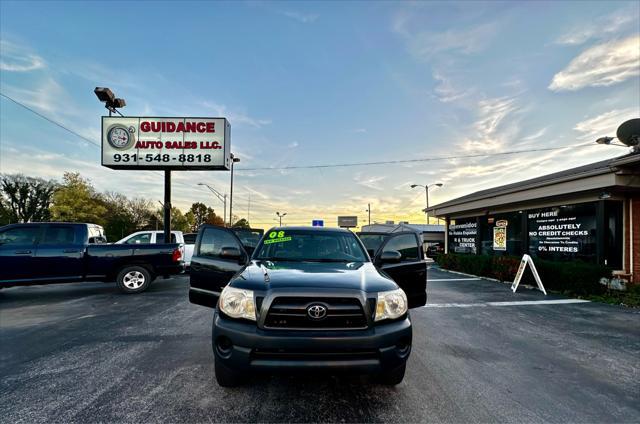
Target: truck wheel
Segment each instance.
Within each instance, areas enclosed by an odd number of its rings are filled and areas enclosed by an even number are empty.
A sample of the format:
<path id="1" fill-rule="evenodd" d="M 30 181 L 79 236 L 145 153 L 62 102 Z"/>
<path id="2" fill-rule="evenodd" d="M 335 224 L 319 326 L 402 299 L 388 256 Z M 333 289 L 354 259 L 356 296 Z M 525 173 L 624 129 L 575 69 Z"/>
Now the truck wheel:
<path id="1" fill-rule="evenodd" d="M 149 286 L 152 280 L 150 272 L 145 267 L 132 265 L 130 266 L 126 266 L 119 271 L 116 280 L 117 288 L 124 293 L 130 294 L 133 293 L 139 293 L 145 291 Z"/>
<path id="2" fill-rule="evenodd" d="M 238 372 L 234 371 L 223 364 L 221 362 L 217 357 L 214 357 L 215 369 L 215 376 L 218 384 L 222 387 L 233 387 L 237 386 L 242 383 L 242 375 Z"/>
<path id="3" fill-rule="evenodd" d="M 406 363 L 393 370 L 384 372 L 380 376 L 380 382 L 385 385 L 394 386 L 399 384 L 403 381 L 405 373 L 406 367 Z"/>

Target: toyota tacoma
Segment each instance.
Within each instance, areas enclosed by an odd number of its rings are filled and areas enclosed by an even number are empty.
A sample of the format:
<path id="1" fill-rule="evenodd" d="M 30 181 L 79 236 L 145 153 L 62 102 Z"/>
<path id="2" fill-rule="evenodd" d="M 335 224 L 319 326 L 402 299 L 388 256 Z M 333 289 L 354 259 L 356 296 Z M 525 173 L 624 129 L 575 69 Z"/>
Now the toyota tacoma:
<path id="1" fill-rule="evenodd" d="M 268 230 L 256 244 L 244 245 L 234 229 L 205 225 L 199 230 L 191 266 L 189 299 L 193 303 L 214 308 L 212 338 L 216 380 L 220 386 L 232 386 L 242 383 L 253 371 L 278 372 L 290 370 L 323 370 L 329 372 L 353 372 L 375 374 L 383 384 L 396 385 L 403 380 L 412 342 L 412 328 L 408 308 L 423 306 L 426 302 L 427 270 L 419 234 L 411 232 L 386 233 L 371 257 L 359 237 L 350 231 L 336 228 L 306 227 L 279 227 Z"/>

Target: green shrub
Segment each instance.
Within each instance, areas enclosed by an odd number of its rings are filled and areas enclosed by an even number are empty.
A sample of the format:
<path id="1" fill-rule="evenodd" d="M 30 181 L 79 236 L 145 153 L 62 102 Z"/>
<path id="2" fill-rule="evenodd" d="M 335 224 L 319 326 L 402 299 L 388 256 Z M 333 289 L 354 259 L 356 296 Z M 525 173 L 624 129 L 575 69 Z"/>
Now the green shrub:
<path id="1" fill-rule="evenodd" d="M 600 265 L 576 261 L 572 262 L 562 262 L 537 259 L 533 261 L 546 289 L 580 295 L 596 295 L 605 293 L 607 288 L 599 283 L 601 277 L 610 277 L 611 270 Z M 474 275 L 497 279 L 503 281 L 513 281 L 522 258 L 511 256 L 498 256 L 463 254 L 442 254 L 437 257 L 436 261 L 442 268 Z M 521 283 L 535 285 L 535 280 L 528 266 Z"/>

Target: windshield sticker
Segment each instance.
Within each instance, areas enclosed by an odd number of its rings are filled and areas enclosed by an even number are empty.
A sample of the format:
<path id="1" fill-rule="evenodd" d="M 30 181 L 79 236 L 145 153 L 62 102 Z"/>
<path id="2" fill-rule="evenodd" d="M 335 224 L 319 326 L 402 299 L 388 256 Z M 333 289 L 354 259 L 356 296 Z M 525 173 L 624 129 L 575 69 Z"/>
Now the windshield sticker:
<path id="1" fill-rule="evenodd" d="M 293 237 L 289 236 L 285 237 L 285 232 L 283 231 L 273 231 L 268 234 L 268 239 L 264 241 L 264 245 L 269 244 L 283 242 L 291 241 Z"/>

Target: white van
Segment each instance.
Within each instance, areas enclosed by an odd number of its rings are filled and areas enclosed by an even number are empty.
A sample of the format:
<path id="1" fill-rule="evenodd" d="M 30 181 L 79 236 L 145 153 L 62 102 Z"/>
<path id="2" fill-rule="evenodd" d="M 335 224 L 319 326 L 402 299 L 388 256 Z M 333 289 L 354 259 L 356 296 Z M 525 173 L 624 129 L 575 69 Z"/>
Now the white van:
<path id="1" fill-rule="evenodd" d="M 114 243 L 117 244 L 149 244 L 164 243 L 164 231 L 140 231 L 131 234 Z M 183 255 L 184 263 L 187 268 L 190 267 L 191 260 L 194 248 L 194 243 L 185 243 L 185 238 L 182 231 L 172 231 L 170 243 L 180 243 Z"/>

